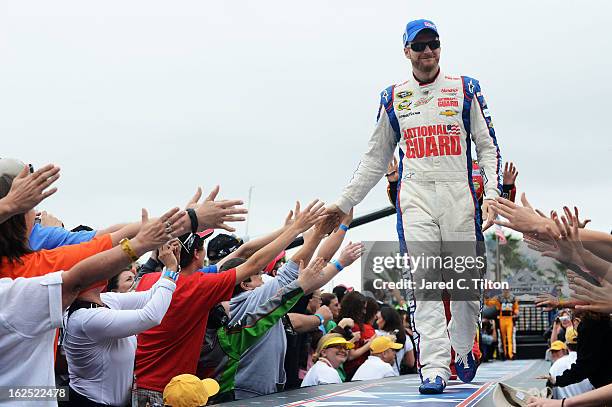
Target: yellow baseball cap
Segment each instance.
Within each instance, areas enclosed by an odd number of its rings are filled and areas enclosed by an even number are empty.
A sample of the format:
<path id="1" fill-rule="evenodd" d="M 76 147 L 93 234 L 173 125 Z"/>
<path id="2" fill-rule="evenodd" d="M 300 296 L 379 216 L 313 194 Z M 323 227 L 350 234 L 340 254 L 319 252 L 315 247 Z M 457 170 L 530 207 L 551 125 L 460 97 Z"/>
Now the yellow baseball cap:
<path id="1" fill-rule="evenodd" d="M 565 339 L 567 344 L 577 344 L 577 339 L 578 335 L 576 330 L 572 327 L 567 327 L 565 335 Z"/>
<path id="2" fill-rule="evenodd" d="M 399 350 L 403 348 L 403 345 L 395 342 L 390 337 L 386 336 L 379 336 L 372 341 L 370 345 L 370 351 L 374 354 L 381 353 L 389 349 Z"/>
<path id="3" fill-rule="evenodd" d="M 566 344 L 563 342 L 558 340 L 553 342 L 552 343 L 549 349 L 549 350 L 553 351 L 566 350 L 567 348 Z"/>
<path id="4" fill-rule="evenodd" d="M 321 348 L 321 350 L 325 349 L 331 346 L 339 345 L 343 345 L 347 349 L 352 349 L 354 348 L 354 344 L 348 341 L 342 337 L 332 337 L 324 342 Z"/>
<path id="5" fill-rule="evenodd" d="M 207 379 L 201 380 L 196 376 L 189 374 L 183 374 L 174 377 L 166 386 L 163 393 L 163 400 L 165 405 L 173 407 L 181 407 L 204 406 L 208 402 L 208 398 L 217 394 L 220 388 L 218 383 L 213 379 Z"/>

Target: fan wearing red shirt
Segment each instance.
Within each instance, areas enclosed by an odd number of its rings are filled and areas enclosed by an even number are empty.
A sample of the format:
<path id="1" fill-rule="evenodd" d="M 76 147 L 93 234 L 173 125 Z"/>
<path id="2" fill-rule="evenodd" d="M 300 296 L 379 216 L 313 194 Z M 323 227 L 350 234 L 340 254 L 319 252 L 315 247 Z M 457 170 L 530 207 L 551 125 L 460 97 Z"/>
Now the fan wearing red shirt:
<path id="1" fill-rule="evenodd" d="M 295 239 L 300 234 L 324 218 L 324 204 L 315 199 L 305 210 L 300 212 L 297 205 L 294 221 L 275 240 L 252 255 L 246 262 L 235 268 L 218 274 L 207 274 L 197 271 L 203 267 L 206 254 L 204 247 L 204 234 L 187 234 L 179 238 L 182 247 L 180 255 L 181 274 L 169 308 L 160 325 L 138 335 L 138 343 L 135 361 L 135 389 L 132 404 L 136 406 L 163 404 L 162 393 L 167 383 L 175 376 L 182 374 L 195 374 L 210 310 L 218 303 L 230 300 L 235 285 L 258 273 Z M 151 273 L 143 276 L 136 291 L 148 290 L 159 278 L 159 273 Z"/>
<path id="2" fill-rule="evenodd" d="M 354 335 L 359 333 L 359 338 L 355 343 L 355 348 L 350 350 L 347 360 L 343 366 L 349 381 L 360 365 L 364 363 L 368 356 L 369 352 L 369 340 L 375 336 L 375 331 L 371 325 L 367 324 L 365 320 L 366 314 L 366 297 L 358 292 L 354 291 L 345 295 L 341 303 L 339 319 L 350 318 L 354 320 L 354 325 L 351 329 Z"/>

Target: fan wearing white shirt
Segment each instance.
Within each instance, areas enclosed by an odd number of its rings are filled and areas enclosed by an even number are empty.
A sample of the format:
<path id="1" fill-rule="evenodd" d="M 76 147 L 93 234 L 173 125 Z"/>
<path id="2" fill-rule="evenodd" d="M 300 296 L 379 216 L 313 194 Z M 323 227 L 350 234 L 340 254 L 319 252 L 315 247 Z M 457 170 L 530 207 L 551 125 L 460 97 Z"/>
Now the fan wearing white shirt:
<path id="1" fill-rule="evenodd" d="M 338 384 L 343 382 L 337 370 L 346 360 L 348 356 L 348 351 L 354 347 L 354 343 L 347 341 L 342 335 L 335 333 L 325 335 L 319 340 L 316 354 L 317 362 L 309 369 L 302 382 L 301 387 L 313 386 L 327 384 Z"/>
<path id="2" fill-rule="evenodd" d="M 576 362 L 577 357 L 576 348 L 576 331 L 568 331 L 570 335 L 566 335 L 567 344 L 560 341 L 556 341 L 551 344 L 551 355 L 554 362 L 549 371 L 551 377 L 562 376 L 565 371 L 571 368 L 572 364 Z M 559 400 L 576 396 L 594 389 L 594 388 L 588 379 L 584 379 L 583 381 L 562 387 L 557 386 L 553 387 L 553 399 Z M 569 349 L 569 355 L 567 352 Z"/>
<path id="3" fill-rule="evenodd" d="M 140 227 L 134 238 L 122 240 L 119 245 L 80 261 L 68 270 L 54 272 L 38 277 L 0 278 L 0 387 L 55 387 L 53 345 L 55 337 L 55 329 L 61 327 L 63 311 L 72 304 L 82 290 L 101 281 L 106 282 L 119 270 L 137 259 L 144 254 L 159 247 L 174 237 L 187 233 L 190 222 L 193 232 L 209 228 L 230 228 L 225 222 L 241 221 L 245 219 L 236 215 L 246 213 L 245 209 L 240 208 L 241 201 L 233 200 L 215 201 L 219 189 L 218 185 L 203 203 L 198 203 L 201 188 L 191 202 L 188 211 L 181 211 L 176 207 L 168 211 L 158 218 L 149 219 L 147 211 L 143 208 Z M 59 177 L 59 167 L 49 164 L 36 171 L 26 164 L 19 174 L 8 181 L 1 167 L 0 172 L 0 226 L 15 216 L 20 216 L 30 211 L 43 200 L 56 192 L 57 188 L 49 188 Z M 57 401 L 53 399 L 20 401 L 19 406 L 57 406 Z M 0 406 L 16 405 L 15 400 L 0 400 Z"/>
<path id="4" fill-rule="evenodd" d="M 415 361 L 414 348 L 411 338 L 408 336 L 403 324 L 401 315 L 393 308 L 387 306 L 381 308 L 376 315 L 376 324 L 378 328 L 375 335 L 382 336 L 391 336 L 395 337 L 394 342 L 404 344 L 403 348 L 397 351 L 395 360 L 392 364 L 393 369 L 396 373 L 396 375 L 400 375 L 400 369 L 403 361 L 409 369 L 415 366 Z"/>
<path id="5" fill-rule="evenodd" d="M 393 369 L 392 364 L 395 363 L 396 351 L 403 348 L 404 345 L 394 342 L 393 338 L 386 336 L 378 336 L 370 343 L 370 355 L 366 361 L 358 368 L 352 380 L 357 381 L 381 379 L 387 377 L 399 376 Z"/>
<path id="6" fill-rule="evenodd" d="M 76 407 L 99 405 L 122 406 L 129 404 L 133 374 L 137 334 L 160 324 L 169 307 L 176 285 L 180 244 L 176 239 L 159 249 L 159 260 L 167 266 L 157 282 L 149 291 L 121 293 L 101 293 L 104 283 L 88 290 L 80 294 L 67 313 L 63 345 L 66 355 L 70 379 L 69 404 Z"/>

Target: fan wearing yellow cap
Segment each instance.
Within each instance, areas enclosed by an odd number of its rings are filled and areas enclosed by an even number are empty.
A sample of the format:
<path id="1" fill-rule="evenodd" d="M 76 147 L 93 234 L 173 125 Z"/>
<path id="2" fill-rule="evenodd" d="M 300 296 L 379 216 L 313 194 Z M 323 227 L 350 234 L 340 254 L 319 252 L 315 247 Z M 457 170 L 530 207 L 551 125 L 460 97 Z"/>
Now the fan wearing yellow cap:
<path id="1" fill-rule="evenodd" d="M 565 371 L 571 369 L 572 365 L 576 363 L 577 357 L 577 332 L 572 326 L 566 330 L 566 344 L 560 341 L 556 341 L 551 344 L 551 352 L 554 362 L 549 371 L 549 375 L 552 381 L 558 377 L 563 375 Z M 564 386 L 553 386 L 553 398 L 556 399 L 570 398 L 594 389 L 588 378 L 581 381 Z M 565 354 L 555 359 L 555 354 L 560 354 L 563 353 Z M 554 351 L 555 348 L 560 348 L 560 351 Z M 562 350 L 564 345 L 568 351 Z"/>
<path id="2" fill-rule="evenodd" d="M 380 379 L 387 377 L 392 377 L 397 375 L 392 366 L 396 359 L 396 352 L 404 346 L 395 342 L 394 336 L 380 336 L 371 341 L 370 348 L 370 355 L 366 361 L 359 367 L 353 377 L 353 381 L 371 380 Z"/>
<path id="3" fill-rule="evenodd" d="M 345 362 L 348 356 L 348 351 L 354 347 L 354 344 L 348 341 L 340 334 L 332 333 L 323 336 L 318 342 L 317 351 L 315 356 L 317 360 L 307 373 L 302 382 L 301 387 L 315 386 L 324 384 L 343 383 L 337 370 L 341 364 Z"/>
<path id="4" fill-rule="evenodd" d="M 219 390 L 219 384 L 213 379 L 207 379 L 201 380 L 196 376 L 189 374 L 183 374 L 174 377 L 166 386 L 163 393 L 164 406 L 177 407 L 197 407 L 206 405 L 209 397 L 214 396 Z"/>
<path id="5" fill-rule="evenodd" d="M 552 343 L 549 349 L 551 353 L 551 357 L 553 362 L 554 362 L 567 354 L 567 347 L 565 343 L 561 341 L 558 340 L 553 342 Z"/>

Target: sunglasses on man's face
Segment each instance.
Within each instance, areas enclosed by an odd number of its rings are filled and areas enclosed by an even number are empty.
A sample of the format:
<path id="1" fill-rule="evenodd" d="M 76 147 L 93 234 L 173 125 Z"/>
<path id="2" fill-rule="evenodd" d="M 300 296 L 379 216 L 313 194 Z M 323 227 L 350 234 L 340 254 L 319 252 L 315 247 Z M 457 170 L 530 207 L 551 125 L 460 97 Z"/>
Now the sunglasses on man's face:
<path id="1" fill-rule="evenodd" d="M 427 48 L 425 47 L 429 47 L 431 51 L 438 49 L 440 46 L 440 41 L 438 40 L 431 40 L 433 41 L 423 42 L 413 42 L 409 44 L 410 47 L 413 51 L 418 52 L 422 52 Z"/>

